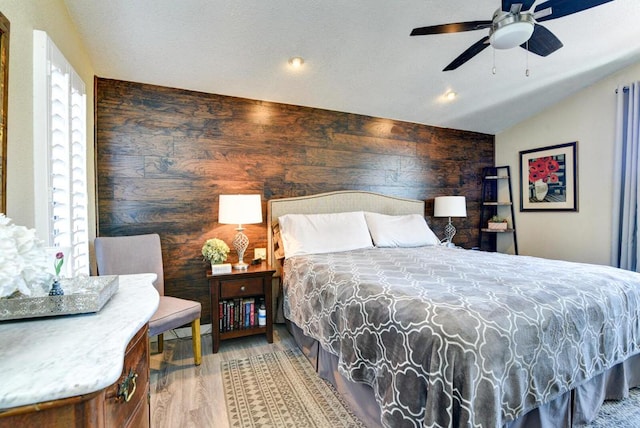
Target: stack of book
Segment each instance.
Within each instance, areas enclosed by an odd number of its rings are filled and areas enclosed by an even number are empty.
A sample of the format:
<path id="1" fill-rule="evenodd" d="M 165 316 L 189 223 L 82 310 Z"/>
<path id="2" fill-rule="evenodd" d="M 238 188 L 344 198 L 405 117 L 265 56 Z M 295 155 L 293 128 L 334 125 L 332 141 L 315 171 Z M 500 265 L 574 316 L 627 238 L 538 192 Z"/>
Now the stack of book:
<path id="1" fill-rule="evenodd" d="M 241 298 L 219 301 L 219 326 L 220 332 L 225 332 L 258 327 L 258 310 L 264 303 L 264 298 Z"/>

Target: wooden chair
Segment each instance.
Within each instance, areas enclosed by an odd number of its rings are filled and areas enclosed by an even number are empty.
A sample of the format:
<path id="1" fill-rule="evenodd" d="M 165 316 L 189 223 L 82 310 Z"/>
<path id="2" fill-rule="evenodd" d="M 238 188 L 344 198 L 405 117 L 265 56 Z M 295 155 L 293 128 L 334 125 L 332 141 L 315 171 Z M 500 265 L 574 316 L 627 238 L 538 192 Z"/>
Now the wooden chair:
<path id="1" fill-rule="evenodd" d="M 200 328 L 201 304 L 198 302 L 164 295 L 164 281 L 162 255 L 160 239 L 158 234 L 142 235 L 114 237 L 99 237 L 95 239 L 94 244 L 98 270 L 98 275 L 117 275 L 147 273 L 157 273 L 157 278 L 154 285 L 160 295 L 159 307 L 149 322 L 149 336 L 158 336 L 158 351 L 163 353 L 163 332 L 191 323 L 195 366 L 201 364 L 201 343 Z"/>

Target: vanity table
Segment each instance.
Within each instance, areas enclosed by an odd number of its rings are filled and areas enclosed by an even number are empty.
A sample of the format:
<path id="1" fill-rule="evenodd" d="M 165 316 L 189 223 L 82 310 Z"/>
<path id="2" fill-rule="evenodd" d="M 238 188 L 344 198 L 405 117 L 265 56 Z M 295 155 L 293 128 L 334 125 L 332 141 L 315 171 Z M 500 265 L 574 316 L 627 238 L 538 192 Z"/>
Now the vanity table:
<path id="1" fill-rule="evenodd" d="M 98 427 L 149 427 L 149 355 L 148 322 L 158 307 L 159 297 L 153 285 L 155 274 L 119 275 L 119 289 L 98 313 L 83 314 L 0 322 L 0 427 L 36 426 L 59 427 L 77 426 Z"/>

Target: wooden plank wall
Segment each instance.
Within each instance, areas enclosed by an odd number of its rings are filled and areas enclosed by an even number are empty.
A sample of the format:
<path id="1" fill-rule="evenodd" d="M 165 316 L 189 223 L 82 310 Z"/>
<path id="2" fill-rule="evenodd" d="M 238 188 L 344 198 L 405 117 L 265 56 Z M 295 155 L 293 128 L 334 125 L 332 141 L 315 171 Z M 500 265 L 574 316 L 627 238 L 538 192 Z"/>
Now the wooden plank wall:
<path id="1" fill-rule="evenodd" d="M 454 220 L 457 231 L 455 242 L 468 248 L 477 245 L 481 168 L 494 165 L 494 136 L 346 113 L 210 94 L 115 80 L 96 78 L 95 106 L 98 218 L 98 236 L 113 236 L 158 232 L 162 239 L 166 294 L 200 301 L 203 306 L 203 322 L 210 322 L 210 308 L 204 262 L 200 253 L 203 242 L 210 237 L 218 237 L 230 243 L 235 233 L 234 226 L 217 224 L 218 194 L 255 193 L 262 195 L 265 220 L 267 199 L 306 195 L 337 190 L 356 189 L 427 200 L 427 215 L 434 232 L 442 237 L 446 219 L 433 218 L 433 197 L 441 195 L 463 195 L 467 197 L 468 218 Z M 253 257 L 253 248 L 267 246 L 266 221 L 259 225 L 247 225 L 245 231 L 251 242 L 244 261 Z"/>

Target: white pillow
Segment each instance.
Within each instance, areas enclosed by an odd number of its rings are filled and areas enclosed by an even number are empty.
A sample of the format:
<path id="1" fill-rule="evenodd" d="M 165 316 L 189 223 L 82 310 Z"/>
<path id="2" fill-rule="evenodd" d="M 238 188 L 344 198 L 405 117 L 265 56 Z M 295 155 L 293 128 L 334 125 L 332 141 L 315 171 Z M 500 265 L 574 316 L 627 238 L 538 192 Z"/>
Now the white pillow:
<path id="1" fill-rule="evenodd" d="M 299 255 L 315 254 L 345 251 L 363 248 L 372 248 L 373 246 L 363 212 L 348 212 L 346 213 L 318 214 L 307 215 L 301 214 L 289 214 L 279 217 L 280 229 L 286 258 Z"/>
<path id="2" fill-rule="evenodd" d="M 365 212 L 366 221 L 374 243 L 376 247 L 413 247 L 434 245 L 438 245 L 440 241 L 427 224 L 424 218 L 418 214 L 403 215 L 393 216 L 369 212 Z"/>

